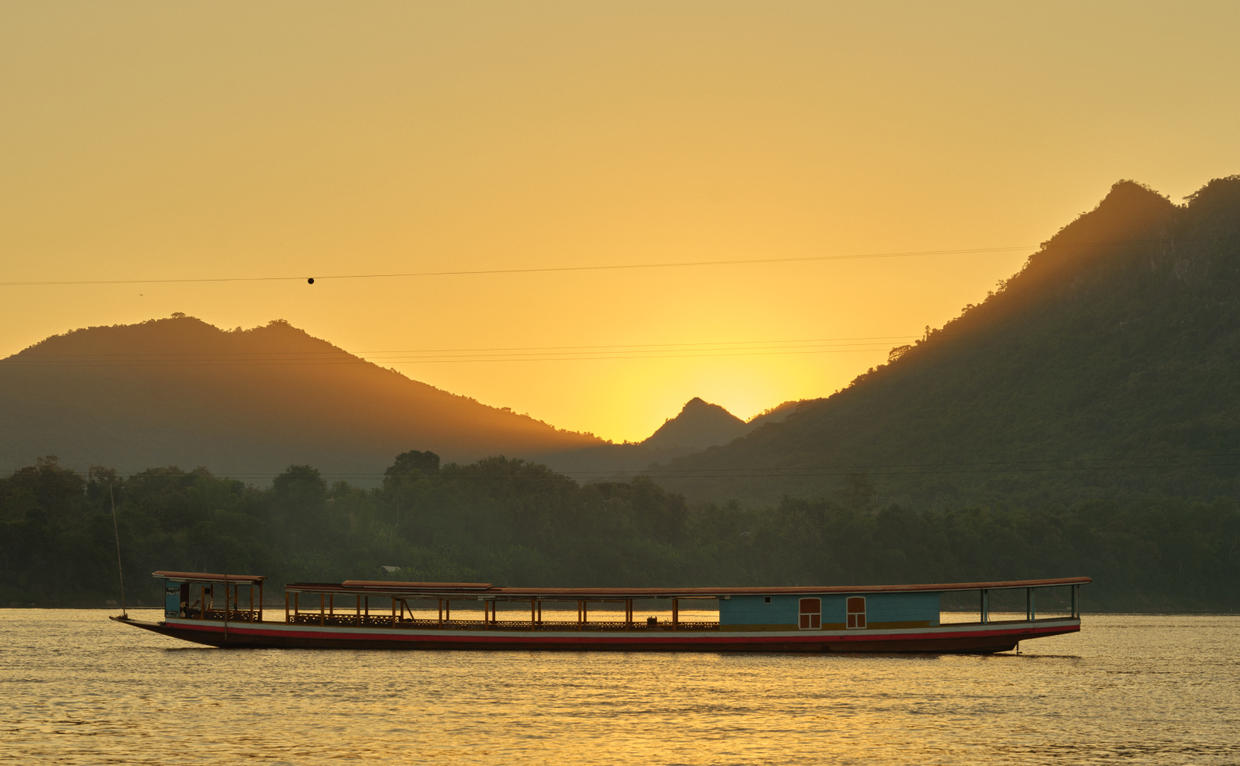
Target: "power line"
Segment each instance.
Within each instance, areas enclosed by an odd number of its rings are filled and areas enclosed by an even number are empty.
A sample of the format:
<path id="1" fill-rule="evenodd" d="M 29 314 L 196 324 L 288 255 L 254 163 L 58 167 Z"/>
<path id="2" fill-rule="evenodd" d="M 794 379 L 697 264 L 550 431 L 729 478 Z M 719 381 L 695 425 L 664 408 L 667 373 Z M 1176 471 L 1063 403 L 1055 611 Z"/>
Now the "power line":
<path id="1" fill-rule="evenodd" d="M 109 279 L 31 280 L 0 280 L 0 287 L 124 285 L 161 284 L 201 284 L 205 283 L 307 281 L 312 284 L 322 280 L 352 280 L 534 274 L 732 266 L 926 257 L 1024 252 L 1037 254 L 1045 251 L 1048 243 L 966 248 L 954 248 L 896 251 L 876 251 L 800 256 L 684 261 L 544 266 L 479 269 L 433 270 L 405 272 L 243 276 L 223 276 L 188 278 L 158 278 L 152 277 Z M 1056 250 L 1084 250 L 1094 247 L 1165 242 L 1191 242 L 1197 238 L 1185 237 L 1124 237 L 1086 240 L 1057 244 Z"/>
<path id="2" fill-rule="evenodd" d="M 866 252 L 810 256 L 639 263 L 519 267 L 486 269 L 320 275 L 278 276 L 175 278 L 149 278 L 0 281 L 0 287 L 141 285 L 146 284 L 189 284 L 296 281 L 353 280 L 535 274 L 732 266 L 924 257 L 983 254 L 1030 251 L 1031 245 L 886 252 Z"/>

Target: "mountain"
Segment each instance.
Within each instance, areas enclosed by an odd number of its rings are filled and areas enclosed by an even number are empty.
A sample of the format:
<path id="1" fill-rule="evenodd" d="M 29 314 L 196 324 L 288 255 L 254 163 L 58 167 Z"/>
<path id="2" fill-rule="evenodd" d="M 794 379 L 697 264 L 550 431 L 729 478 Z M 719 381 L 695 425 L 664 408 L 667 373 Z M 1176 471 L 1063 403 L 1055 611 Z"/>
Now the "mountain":
<path id="1" fill-rule="evenodd" d="M 657 464 L 727 443 L 750 431 L 760 420 L 780 417 L 789 405 L 781 405 L 747 423 L 731 414 L 724 408 L 695 397 L 686 403 L 679 414 L 666 420 L 651 436 L 640 442 L 619 444 L 605 443 L 545 454 L 539 457 L 545 464 L 558 471 L 569 474 L 580 480 L 603 480 L 618 479 L 648 471 Z"/>
<path id="2" fill-rule="evenodd" d="M 988 298 L 914 344 L 892 350 L 888 363 L 869 371 L 831 398 L 802 403 L 781 422 L 768 422 L 731 444 L 674 460 L 652 474 L 663 484 L 695 498 L 770 503 L 785 495 L 841 498 L 856 506 L 877 507 L 893 502 L 918 507 L 1026 507 L 1143 497 L 1234 501 L 1240 494 L 1240 196 L 1240 176 L 1211 181 L 1180 206 L 1134 181 L 1117 183 L 1096 208 L 1067 225 L 1029 257 L 1025 266 Z"/>
<path id="3" fill-rule="evenodd" d="M 220 475 L 263 480 L 293 464 L 307 464 L 358 483 L 376 482 L 397 454 L 410 450 L 431 450 L 449 460 L 466 461 L 497 454 L 528 456 L 601 443 L 594 437 L 559 430 L 539 421 L 434 388 L 365 361 L 279 320 L 258 328 L 226 332 L 194 318 L 178 315 L 139 324 L 83 329 L 52 337 L 0 362 L 0 469 L 10 471 L 45 455 L 57 455 L 63 464 L 84 469 L 95 463 L 127 472 L 158 466 L 205 467 Z"/>
<path id="4" fill-rule="evenodd" d="M 669 419 L 641 444 L 653 450 L 678 450 L 695 451 L 727 443 L 747 433 L 750 428 L 747 423 L 731 414 L 724 408 L 696 397 L 689 401 L 675 418 Z"/>

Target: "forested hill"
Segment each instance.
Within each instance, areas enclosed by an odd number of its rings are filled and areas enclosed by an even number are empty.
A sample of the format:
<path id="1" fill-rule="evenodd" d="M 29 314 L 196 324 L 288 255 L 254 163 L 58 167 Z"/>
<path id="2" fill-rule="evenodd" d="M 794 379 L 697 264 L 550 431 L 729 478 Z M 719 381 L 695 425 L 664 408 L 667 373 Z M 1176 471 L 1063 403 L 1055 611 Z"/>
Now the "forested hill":
<path id="1" fill-rule="evenodd" d="M 1240 493 L 1240 176 L 1210 182 L 1180 207 L 1137 183 L 1118 182 L 1098 207 L 1066 226 L 1029 258 L 1024 268 L 984 301 L 911 346 L 892 350 L 890 362 L 859 377 L 845 390 L 827 399 L 803 404 L 783 422 L 768 424 L 732 444 L 669 463 L 656 475 L 662 484 L 700 498 L 769 501 L 781 496 L 856 497 L 923 508 L 1032 506 L 1129 497 L 1234 498 Z"/>
<path id="2" fill-rule="evenodd" d="M 469 465 L 442 464 L 434 453 L 410 451 L 396 457 L 375 490 L 328 482 L 311 466 L 291 466 L 262 488 L 197 470 L 151 469 L 126 477 L 99 467 L 84 476 L 45 459 L 0 478 L 0 606 L 101 606 L 119 599 L 114 517 L 119 531 L 128 605 L 161 603 L 160 585 L 146 574 L 159 568 L 269 575 L 267 597 L 279 603 L 279 587 L 288 581 L 369 578 L 543 586 L 675 586 L 860 584 L 994 580 L 1087 574 L 1096 579 L 1085 591 L 1089 610 L 1240 610 L 1240 508 L 1172 501 L 1153 504 L 1096 502 L 1069 508 L 1013 513 L 983 508 L 934 513 L 892 506 L 881 508 L 786 499 L 773 507 L 693 506 L 644 478 L 581 485 L 540 465 L 497 457 Z"/>
<path id="3" fill-rule="evenodd" d="M 264 482 L 293 463 L 312 463 L 328 474 L 360 482 L 377 482 L 393 455 L 411 448 L 431 449 L 455 461 L 500 454 L 534 457 L 543 452 L 597 444 L 598 440 L 449 393 L 362 360 L 279 320 L 252 330 L 224 331 L 191 317 L 178 316 L 134 325 L 86 328 L 50 338 L 0 362 L 0 469 L 11 470 L 49 454 L 82 471 L 95 463 L 130 472 L 161 465 L 204 466 L 218 474 Z"/>

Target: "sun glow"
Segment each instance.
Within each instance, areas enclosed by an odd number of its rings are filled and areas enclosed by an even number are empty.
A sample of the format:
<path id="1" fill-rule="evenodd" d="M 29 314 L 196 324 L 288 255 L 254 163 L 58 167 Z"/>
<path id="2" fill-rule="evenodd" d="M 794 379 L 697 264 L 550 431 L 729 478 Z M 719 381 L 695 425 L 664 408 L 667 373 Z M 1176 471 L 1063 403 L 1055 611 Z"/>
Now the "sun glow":
<path id="1" fill-rule="evenodd" d="M 346 349 L 538 349 L 520 359 L 465 355 L 390 361 L 408 376 L 554 423 L 619 440 L 642 438 L 696 395 L 747 417 L 787 400 L 827 395 L 885 358 L 888 349 L 978 302 L 1061 225 L 1097 202 L 1115 180 L 1133 176 L 1176 198 L 1240 167 L 1235 100 L 1215 98 L 1217 72 L 1240 70 L 1240 51 L 1227 35 L 1240 21 L 1235 3 L 1205 3 L 1178 17 L 1135 11 L 1117 2 L 1039 11 L 966 2 L 901 9 L 794 2 L 777 8 L 679 3 L 624 8 L 540 3 L 478 8 L 379 2 L 346 14 L 280 1 L 260 8 L 151 4 L 60 9 L 43 4 L 9 4 L 0 10 L 0 41 L 12 62 L 4 77 L 9 108 L 0 130 L 7 184 L 0 188 L 0 284 L 5 304 L 0 355 L 76 327 L 141 321 L 181 311 L 221 327 L 254 327 L 278 317 Z M 857 347 L 777 348 L 782 340 L 892 337 Z M 864 253 L 905 255 L 844 261 L 822 257 Z M 567 347 L 595 349 L 595 354 L 548 353 Z"/>

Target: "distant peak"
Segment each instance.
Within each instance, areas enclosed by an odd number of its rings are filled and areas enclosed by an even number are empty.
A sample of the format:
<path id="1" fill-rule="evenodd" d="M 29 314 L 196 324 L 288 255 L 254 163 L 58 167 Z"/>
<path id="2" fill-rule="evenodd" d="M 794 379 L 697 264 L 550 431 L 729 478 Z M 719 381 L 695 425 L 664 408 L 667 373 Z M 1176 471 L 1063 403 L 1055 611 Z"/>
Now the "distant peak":
<path id="1" fill-rule="evenodd" d="M 743 422 L 722 406 L 708 402 L 699 397 L 694 397 L 686 403 L 675 420 L 687 418 L 714 418 L 731 421 Z"/>
<path id="2" fill-rule="evenodd" d="M 747 432 L 748 426 L 721 406 L 709 403 L 699 397 L 695 397 L 686 403 L 679 414 L 674 418 L 669 419 L 650 437 L 646 440 L 645 444 L 662 448 L 703 448 L 725 443 Z"/>
<path id="3" fill-rule="evenodd" d="M 234 351 L 286 353 L 293 349 L 315 346 L 317 352 L 325 348 L 346 353 L 325 341 L 314 337 L 284 320 L 274 320 L 263 326 L 247 329 L 238 328 L 227 332 L 198 318 L 177 311 L 168 317 L 155 318 L 136 323 L 85 327 L 49 337 L 19 353 L 26 354 L 120 353 L 147 354 L 169 353 L 184 354 L 188 348 L 199 352 L 216 354 Z"/>
<path id="4" fill-rule="evenodd" d="M 1173 203 L 1166 197 L 1149 187 L 1133 180 L 1120 180 L 1113 185 L 1098 207 L 1098 209 L 1113 206 L 1119 206 L 1127 212 L 1133 212 L 1152 207 L 1158 209 L 1165 209 L 1174 207 Z"/>
<path id="5" fill-rule="evenodd" d="M 214 329 L 219 329 L 196 317 L 188 315 L 182 312 L 174 312 L 167 317 L 150 319 L 132 326 L 146 326 L 189 325 L 211 327 Z M 123 327 L 128 325 L 114 325 L 118 327 Z"/>
<path id="6" fill-rule="evenodd" d="M 1131 180 L 1123 180 L 1114 184 L 1100 203 L 1092 210 L 1083 214 L 1060 230 L 1055 236 L 1043 244 L 1042 251 L 1030 257 L 1028 266 L 1036 266 L 1076 261 L 1098 251 L 1101 247 L 1148 237 L 1174 215 L 1179 208 L 1167 198 L 1146 186 Z"/>

